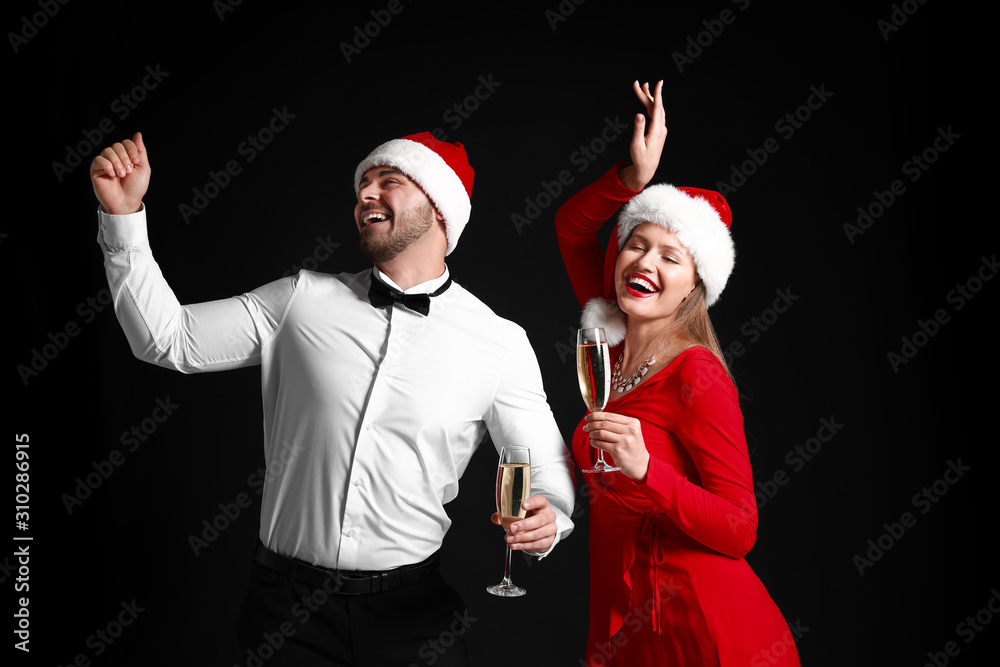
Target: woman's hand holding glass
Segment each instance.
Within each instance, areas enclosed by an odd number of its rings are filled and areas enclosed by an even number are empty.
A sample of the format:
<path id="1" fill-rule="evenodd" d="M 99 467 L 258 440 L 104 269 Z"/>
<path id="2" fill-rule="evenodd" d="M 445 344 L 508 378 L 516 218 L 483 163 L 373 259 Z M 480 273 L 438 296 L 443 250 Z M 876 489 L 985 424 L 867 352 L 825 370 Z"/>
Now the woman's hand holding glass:
<path id="1" fill-rule="evenodd" d="M 641 427 L 641 422 L 637 419 L 610 412 L 593 412 L 586 416 L 586 423 L 582 429 L 590 435 L 590 445 L 609 453 L 623 474 L 635 481 L 641 483 L 645 481 L 649 463 L 649 453 L 644 444 Z"/>

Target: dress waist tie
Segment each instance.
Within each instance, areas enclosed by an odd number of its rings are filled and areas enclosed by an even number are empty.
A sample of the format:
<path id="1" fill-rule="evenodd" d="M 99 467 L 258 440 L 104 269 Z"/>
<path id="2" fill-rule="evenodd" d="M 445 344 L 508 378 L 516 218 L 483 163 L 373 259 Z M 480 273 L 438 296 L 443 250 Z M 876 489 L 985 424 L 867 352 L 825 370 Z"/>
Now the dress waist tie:
<path id="1" fill-rule="evenodd" d="M 649 542 L 649 568 L 650 586 L 652 590 L 654 604 L 651 619 L 652 629 L 657 634 L 661 634 L 661 624 L 660 620 L 661 610 L 661 601 L 657 565 L 662 562 L 662 552 L 659 542 L 659 536 L 656 518 L 658 514 L 654 509 L 644 513 L 639 534 Z"/>

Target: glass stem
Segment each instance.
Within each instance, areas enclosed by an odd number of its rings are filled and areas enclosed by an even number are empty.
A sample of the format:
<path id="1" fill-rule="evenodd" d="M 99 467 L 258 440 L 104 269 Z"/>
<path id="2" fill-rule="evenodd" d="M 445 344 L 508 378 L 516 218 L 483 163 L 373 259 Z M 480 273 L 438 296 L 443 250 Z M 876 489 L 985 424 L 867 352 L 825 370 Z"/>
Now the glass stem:
<path id="1" fill-rule="evenodd" d="M 595 465 L 602 467 L 607 465 L 605 459 L 604 461 L 603 449 L 598 448 L 598 456 L 597 461 Z M 605 409 L 602 406 L 601 410 Z"/>
<path id="2" fill-rule="evenodd" d="M 510 577 L 511 556 L 512 550 L 509 544 L 506 545 L 505 556 L 504 577 L 503 578 L 502 585 L 507 586 L 511 586 L 512 584 Z"/>

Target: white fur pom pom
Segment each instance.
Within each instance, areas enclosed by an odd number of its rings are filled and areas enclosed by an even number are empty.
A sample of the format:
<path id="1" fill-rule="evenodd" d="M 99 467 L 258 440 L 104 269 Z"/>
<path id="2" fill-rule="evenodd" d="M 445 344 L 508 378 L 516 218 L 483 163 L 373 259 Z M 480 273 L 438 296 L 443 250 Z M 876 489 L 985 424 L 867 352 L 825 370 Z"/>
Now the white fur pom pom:
<path id="1" fill-rule="evenodd" d="M 604 327 L 609 346 L 613 347 L 624 339 L 626 327 L 625 315 L 616 303 L 602 298 L 594 298 L 587 302 L 582 312 L 580 324 L 581 328 Z"/>

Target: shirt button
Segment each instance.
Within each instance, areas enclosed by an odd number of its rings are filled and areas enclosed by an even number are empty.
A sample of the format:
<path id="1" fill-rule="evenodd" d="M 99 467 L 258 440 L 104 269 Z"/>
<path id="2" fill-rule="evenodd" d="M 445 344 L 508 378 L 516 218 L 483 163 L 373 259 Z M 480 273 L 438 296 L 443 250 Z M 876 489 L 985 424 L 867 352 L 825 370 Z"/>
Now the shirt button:
<path id="1" fill-rule="evenodd" d="M 346 536 L 350 538 L 351 537 L 353 537 L 354 533 L 353 529 L 347 531 Z"/>
<path id="2" fill-rule="evenodd" d="M 371 424 L 367 424 L 365 428 L 370 431 L 373 428 Z"/>
<path id="3" fill-rule="evenodd" d="M 358 487 L 363 486 L 364 482 L 363 483 L 363 479 L 358 478 L 354 483 L 355 486 Z"/>

